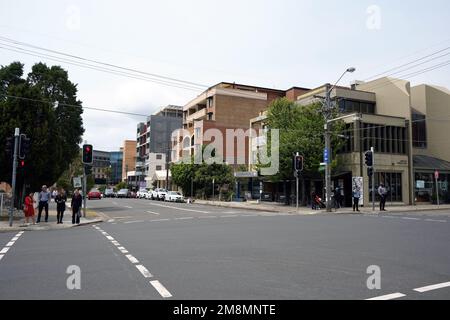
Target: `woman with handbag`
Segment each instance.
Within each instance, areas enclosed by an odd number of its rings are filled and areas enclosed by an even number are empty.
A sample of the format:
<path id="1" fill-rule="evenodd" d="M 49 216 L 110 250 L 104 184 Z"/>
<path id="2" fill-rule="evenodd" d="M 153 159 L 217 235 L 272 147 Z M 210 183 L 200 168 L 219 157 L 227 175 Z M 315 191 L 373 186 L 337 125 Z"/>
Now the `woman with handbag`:
<path id="1" fill-rule="evenodd" d="M 31 218 L 33 222 L 33 225 L 35 225 L 35 218 L 34 201 L 33 197 L 34 193 L 30 193 L 29 195 L 25 197 L 24 211 L 25 219 L 25 223 L 29 223 L 29 219 Z"/>

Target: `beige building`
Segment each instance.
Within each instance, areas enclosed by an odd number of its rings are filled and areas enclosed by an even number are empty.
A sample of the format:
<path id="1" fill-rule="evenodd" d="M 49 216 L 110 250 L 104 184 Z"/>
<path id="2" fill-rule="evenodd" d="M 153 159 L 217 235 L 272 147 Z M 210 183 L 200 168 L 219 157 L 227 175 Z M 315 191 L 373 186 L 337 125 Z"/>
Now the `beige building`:
<path id="1" fill-rule="evenodd" d="M 125 140 L 124 143 L 123 148 L 120 149 L 123 151 L 122 172 L 122 181 L 127 181 L 127 179 L 130 174 L 130 173 L 135 171 L 136 157 L 136 150 L 137 144 L 136 140 Z"/>

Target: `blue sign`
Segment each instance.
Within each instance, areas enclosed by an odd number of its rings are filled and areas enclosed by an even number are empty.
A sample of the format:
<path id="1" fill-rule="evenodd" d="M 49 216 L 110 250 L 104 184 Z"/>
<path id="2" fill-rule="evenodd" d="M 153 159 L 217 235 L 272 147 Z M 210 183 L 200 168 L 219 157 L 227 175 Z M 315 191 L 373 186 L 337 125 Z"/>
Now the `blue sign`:
<path id="1" fill-rule="evenodd" d="M 328 149 L 324 149 L 324 155 L 323 153 L 324 158 L 324 162 L 327 163 L 329 163 L 329 156 Z"/>

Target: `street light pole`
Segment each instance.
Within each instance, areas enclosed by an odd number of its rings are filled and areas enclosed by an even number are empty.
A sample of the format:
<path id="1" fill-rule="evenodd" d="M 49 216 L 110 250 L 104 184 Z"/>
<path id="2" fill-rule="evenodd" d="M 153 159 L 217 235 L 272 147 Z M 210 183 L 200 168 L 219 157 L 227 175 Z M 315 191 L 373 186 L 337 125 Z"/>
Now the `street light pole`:
<path id="1" fill-rule="evenodd" d="M 12 183 L 12 192 L 11 190 L 12 195 L 11 200 L 12 198 L 9 216 L 9 226 L 12 227 L 13 223 L 13 211 L 15 203 L 15 199 L 16 179 L 17 168 L 18 162 L 19 144 L 20 134 L 20 130 L 19 128 L 15 128 L 14 140 L 13 161 Z"/>

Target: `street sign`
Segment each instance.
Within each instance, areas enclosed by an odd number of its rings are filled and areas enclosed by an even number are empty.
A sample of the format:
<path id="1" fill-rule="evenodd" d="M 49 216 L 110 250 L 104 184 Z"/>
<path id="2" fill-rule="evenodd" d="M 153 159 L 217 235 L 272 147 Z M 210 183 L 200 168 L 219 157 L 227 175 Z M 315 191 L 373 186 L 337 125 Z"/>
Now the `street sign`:
<path id="1" fill-rule="evenodd" d="M 236 172 L 234 173 L 234 177 L 239 178 L 253 178 L 258 177 L 258 172 L 256 171 L 250 171 L 248 172 Z"/>
<path id="2" fill-rule="evenodd" d="M 82 186 L 81 177 L 75 177 L 74 176 L 73 181 L 74 188 L 81 188 Z"/>
<path id="3" fill-rule="evenodd" d="M 434 174 L 435 178 L 435 179 L 439 179 L 439 171 L 436 170 Z"/>
<path id="4" fill-rule="evenodd" d="M 323 155 L 324 159 L 325 164 L 326 163 L 329 163 L 329 153 L 327 148 L 325 148 L 324 151 Z"/>

